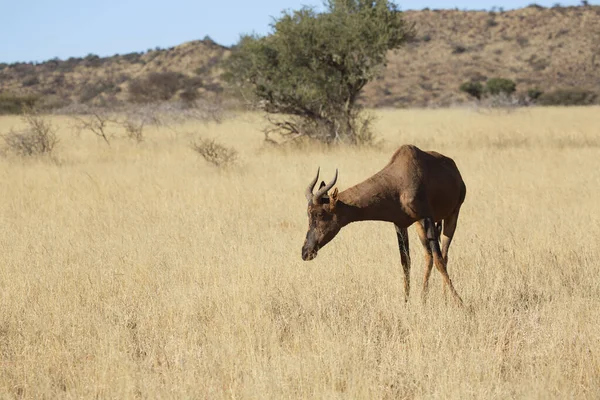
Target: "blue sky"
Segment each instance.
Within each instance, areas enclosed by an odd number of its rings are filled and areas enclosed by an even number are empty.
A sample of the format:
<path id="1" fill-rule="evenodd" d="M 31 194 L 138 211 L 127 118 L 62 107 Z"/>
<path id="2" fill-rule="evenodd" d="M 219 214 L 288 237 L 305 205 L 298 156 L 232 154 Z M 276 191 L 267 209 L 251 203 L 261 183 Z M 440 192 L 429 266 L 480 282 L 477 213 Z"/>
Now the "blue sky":
<path id="1" fill-rule="evenodd" d="M 0 0 L 0 62 L 41 61 L 57 57 L 64 59 L 72 56 L 79 57 L 92 53 L 102 56 L 146 50 L 157 46 L 168 47 L 209 35 L 218 43 L 229 46 L 237 41 L 241 33 L 268 33 L 271 17 L 278 17 L 282 9 L 296 9 L 304 5 L 322 6 L 322 0 L 234 0 L 227 1 L 174 0 Z M 425 2 L 413 0 L 396 1 L 402 10 L 429 8 L 490 9 L 495 6 L 510 9 L 523 7 L 533 2 L 545 6 L 552 6 L 557 0 L 480 0 L 432 0 Z M 561 5 L 578 5 L 578 0 L 560 1 Z M 589 4 L 599 4 L 599 0 L 592 0 Z"/>

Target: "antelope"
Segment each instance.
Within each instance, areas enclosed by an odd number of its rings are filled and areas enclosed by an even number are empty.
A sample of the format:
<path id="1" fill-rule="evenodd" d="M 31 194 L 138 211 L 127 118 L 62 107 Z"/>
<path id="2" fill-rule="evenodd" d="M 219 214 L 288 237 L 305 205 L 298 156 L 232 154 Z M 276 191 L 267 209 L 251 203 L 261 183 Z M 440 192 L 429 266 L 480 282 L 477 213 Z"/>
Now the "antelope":
<path id="1" fill-rule="evenodd" d="M 357 221 L 382 221 L 391 222 L 395 225 L 404 275 L 404 287 L 405 301 L 408 301 L 410 289 L 410 270 L 411 264 L 407 228 L 416 222 L 416 228 L 425 252 L 426 265 L 423 283 L 422 296 L 424 301 L 428 291 L 428 281 L 434 264 L 444 279 L 444 294 L 447 286 L 457 303 L 462 306 L 463 302 L 454 287 L 447 271 L 448 250 L 456 229 L 459 212 L 466 195 L 466 186 L 456 165 L 452 159 L 434 151 L 424 151 L 413 145 L 403 145 L 395 152 L 386 166 L 378 172 L 362 182 L 339 193 L 336 187 L 330 195 L 327 194 L 336 183 L 338 176 L 337 168 L 333 180 L 326 184 L 322 181 L 318 190 L 312 194 L 319 177 L 320 167 L 315 178 L 310 182 L 305 193 L 308 204 L 307 212 L 309 225 L 302 251 L 302 260 L 309 261 L 316 257 L 318 251 L 333 239 L 344 226 Z"/>

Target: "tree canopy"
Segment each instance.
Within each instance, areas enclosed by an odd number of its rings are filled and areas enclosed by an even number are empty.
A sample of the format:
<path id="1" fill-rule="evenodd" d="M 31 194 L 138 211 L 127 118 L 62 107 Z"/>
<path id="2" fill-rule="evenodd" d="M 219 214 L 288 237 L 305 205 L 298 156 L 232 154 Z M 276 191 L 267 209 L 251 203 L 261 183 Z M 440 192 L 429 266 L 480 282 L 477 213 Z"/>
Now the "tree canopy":
<path id="1" fill-rule="evenodd" d="M 273 32 L 266 36 L 246 35 L 241 38 L 225 66 L 225 79 L 241 90 L 246 98 L 261 106 L 267 113 L 287 115 L 283 120 L 272 120 L 277 130 L 284 134 L 305 135 L 329 142 L 336 140 L 358 142 L 365 127 L 357 103 L 360 92 L 369 81 L 373 80 L 385 65 L 387 52 L 400 47 L 412 34 L 412 28 L 402 19 L 402 14 L 394 3 L 386 0 L 330 0 L 325 3 L 325 10 L 321 13 L 308 6 L 291 12 L 286 11 L 271 25 Z"/>

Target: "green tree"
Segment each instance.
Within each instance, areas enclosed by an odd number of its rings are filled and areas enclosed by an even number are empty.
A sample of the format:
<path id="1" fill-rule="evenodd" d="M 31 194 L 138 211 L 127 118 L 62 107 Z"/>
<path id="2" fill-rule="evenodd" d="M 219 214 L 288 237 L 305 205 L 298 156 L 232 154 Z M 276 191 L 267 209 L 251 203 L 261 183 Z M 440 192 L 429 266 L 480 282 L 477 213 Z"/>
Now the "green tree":
<path id="1" fill-rule="evenodd" d="M 269 114 L 280 114 L 280 118 L 270 120 L 273 125 L 267 133 L 275 131 L 284 135 L 307 136 L 329 143 L 337 141 L 349 143 L 358 143 L 370 140 L 369 119 L 364 117 L 357 101 L 362 90 L 367 83 L 375 78 L 385 65 L 387 51 L 398 48 L 413 35 L 413 28 L 404 21 L 395 4 L 386 0 L 328 0 L 325 4 L 325 11 L 320 13 L 309 7 L 290 12 L 283 12 L 281 17 L 272 23 L 272 33 L 266 36 L 247 35 L 242 37 L 225 64 L 224 79 L 241 91 L 245 98 L 258 105 Z"/>

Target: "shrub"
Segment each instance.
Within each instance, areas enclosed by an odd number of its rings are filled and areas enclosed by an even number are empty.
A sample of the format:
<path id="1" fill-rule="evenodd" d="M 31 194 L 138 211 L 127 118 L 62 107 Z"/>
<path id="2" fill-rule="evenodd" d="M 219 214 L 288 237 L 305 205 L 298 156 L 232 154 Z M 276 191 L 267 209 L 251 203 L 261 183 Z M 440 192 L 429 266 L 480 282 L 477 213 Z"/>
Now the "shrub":
<path id="1" fill-rule="evenodd" d="M 231 165 L 236 162 L 238 154 L 235 149 L 222 145 L 214 140 L 202 138 L 191 144 L 192 149 L 202 156 L 206 161 L 218 167 L 226 167 Z"/>
<path id="2" fill-rule="evenodd" d="M 104 88 L 102 84 L 86 84 L 81 90 L 79 97 L 79 101 L 82 103 L 86 103 L 93 99 L 99 95 L 103 92 Z"/>
<path id="3" fill-rule="evenodd" d="M 102 66 L 105 61 L 106 60 L 102 58 L 97 55 L 90 53 L 82 60 L 84 60 L 84 64 L 86 67 L 90 67 L 95 68 Z"/>
<path id="4" fill-rule="evenodd" d="M 489 95 L 496 95 L 503 94 L 510 95 L 515 92 L 516 88 L 516 83 L 512 80 L 501 78 L 490 78 L 486 83 L 485 87 L 484 92 Z"/>
<path id="5" fill-rule="evenodd" d="M 469 82 L 464 82 L 460 87 L 459 89 L 477 99 L 481 99 L 482 94 L 484 89 L 482 84 L 479 82 L 471 81 L 467 81 Z"/>
<path id="6" fill-rule="evenodd" d="M 33 77 L 28 77 L 23 80 L 22 82 L 22 86 L 25 87 L 30 87 L 39 84 L 40 82 L 39 78 L 36 76 L 31 76 Z"/>
<path id="7" fill-rule="evenodd" d="M 498 25 L 498 23 L 495 19 L 494 17 L 491 17 L 486 20 L 486 26 L 489 27 L 494 27 Z"/>
<path id="8" fill-rule="evenodd" d="M 0 93 L 0 115 L 5 114 L 20 114 L 25 107 L 30 107 L 34 106 L 38 99 L 38 97 L 32 95 L 22 96 L 9 93 Z"/>
<path id="9" fill-rule="evenodd" d="M 144 120 L 136 120 L 133 118 L 128 116 L 128 117 L 124 119 L 121 123 L 125 130 L 127 138 L 136 142 L 137 143 L 142 143 L 144 140 L 143 132 L 144 124 Z"/>
<path id="10" fill-rule="evenodd" d="M 543 93 L 539 88 L 532 88 L 527 91 L 527 95 L 532 101 L 536 101 Z"/>
<path id="11" fill-rule="evenodd" d="M 193 104 L 199 97 L 199 93 L 195 89 L 191 88 L 187 88 L 186 90 L 182 91 L 179 95 L 180 99 L 185 103 L 183 104 L 189 105 Z"/>
<path id="12" fill-rule="evenodd" d="M 516 40 L 520 47 L 525 47 L 529 45 L 529 39 L 526 37 L 522 36 L 518 35 L 520 36 L 517 36 L 515 40 Z"/>
<path id="13" fill-rule="evenodd" d="M 461 54 L 467 52 L 467 47 L 461 44 L 454 44 L 453 47 L 452 54 Z"/>
<path id="14" fill-rule="evenodd" d="M 21 131 L 11 131 L 7 134 L 2 136 L 4 143 L 5 151 L 13 153 L 19 156 L 34 156 L 51 154 L 58 142 L 56 135 L 56 131 L 49 121 L 45 119 L 31 108 L 26 106 L 23 110 L 23 120 L 28 127 Z"/>
<path id="15" fill-rule="evenodd" d="M 83 130 L 88 130 L 101 139 L 110 147 L 110 143 L 108 129 L 109 124 L 116 122 L 106 110 L 94 109 L 90 109 L 88 114 L 80 116 L 75 115 L 71 116 L 76 120 L 75 128 L 80 132 Z"/>
<path id="16" fill-rule="evenodd" d="M 596 93 L 589 90 L 578 88 L 570 88 L 568 89 L 558 89 L 551 92 L 546 92 L 540 95 L 537 100 L 538 104 L 547 106 L 556 105 L 572 106 L 577 105 L 590 105 L 595 103 L 598 97 Z"/>
<path id="17" fill-rule="evenodd" d="M 169 100 L 175 93 L 183 87 L 185 78 L 183 74 L 175 72 L 153 72 L 143 77 L 132 80 L 129 84 L 129 97 L 132 102 L 141 103 L 146 103 Z"/>

